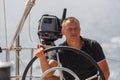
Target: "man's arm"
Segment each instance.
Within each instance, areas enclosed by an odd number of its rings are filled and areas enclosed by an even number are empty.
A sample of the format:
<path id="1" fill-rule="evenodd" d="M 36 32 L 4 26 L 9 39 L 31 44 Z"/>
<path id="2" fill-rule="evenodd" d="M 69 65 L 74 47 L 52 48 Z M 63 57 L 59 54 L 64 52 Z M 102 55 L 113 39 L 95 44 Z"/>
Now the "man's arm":
<path id="1" fill-rule="evenodd" d="M 98 63 L 99 66 L 103 72 L 104 75 L 106 79 L 107 80 L 109 79 L 110 73 L 108 65 L 106 60 L 105 59 L 99 62 Z M 101 78 L 100 80 L 102 80 Z"/>
<path id="2" fill-rule="evenodd" d="M 46 58 L 46 54 L 44 53 L 44 49 L 42 48 L 41 48 L 37 49 L 37 51 L 35 52 L 35 56 L 39 58 L 40 62 L 40 64 L 42 72 L 45 72 L 46 70 L 51 68 L 52 67 L 58 66 L 57 65 L 57 61 L 53 60 L 51 60 L 48 62 Z M 51 72 L 49 73 L 44 77 L 47 78 L 52 77 L 54 72 Z"/>

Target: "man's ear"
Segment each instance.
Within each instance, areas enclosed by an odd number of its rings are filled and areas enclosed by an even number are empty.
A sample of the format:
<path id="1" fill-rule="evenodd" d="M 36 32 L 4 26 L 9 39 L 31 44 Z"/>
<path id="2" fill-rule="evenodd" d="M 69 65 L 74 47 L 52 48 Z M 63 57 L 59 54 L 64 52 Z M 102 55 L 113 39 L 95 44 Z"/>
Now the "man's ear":
<path id="1" fill-rule="evenodd" d="M 61 32 L 64 36 L 64 31 L 65 30 L 61 29 Z"/>

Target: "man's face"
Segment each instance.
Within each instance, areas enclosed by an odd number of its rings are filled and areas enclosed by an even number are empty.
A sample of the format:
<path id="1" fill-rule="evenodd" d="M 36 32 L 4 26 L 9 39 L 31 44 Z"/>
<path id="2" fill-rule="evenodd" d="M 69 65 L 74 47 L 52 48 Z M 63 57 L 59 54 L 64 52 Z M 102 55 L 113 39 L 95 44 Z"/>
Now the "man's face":
<path id="1" fill-rule="evenodd" d="M 72 21 L 66 21 L 66 22 L 63 28 L 62 29 L 63 36 L 64 34 L 66 37 L 66 39 L 73 40 L 74 40 L 80 37 L 80 28 L 79 23 Z"/>

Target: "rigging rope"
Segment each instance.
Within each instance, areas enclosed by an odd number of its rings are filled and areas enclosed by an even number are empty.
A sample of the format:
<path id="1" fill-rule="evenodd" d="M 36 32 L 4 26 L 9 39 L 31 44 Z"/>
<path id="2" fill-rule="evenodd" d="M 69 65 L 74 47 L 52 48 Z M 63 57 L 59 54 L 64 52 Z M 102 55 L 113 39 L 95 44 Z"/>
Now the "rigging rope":
<path id="1" fill-rule="evenodd" d="M 9 51 L 8 46 L 8 42 L 7 39 L 8 41 L 7 36 L 7 26 L 6 21 L 7 23 L 6 18 L 6 9 L 5 0 L 3 0 L 3 8 L 4 20 L 5 33 L 5 37 L 6 45 L 6 49 L 7 50 Z M 19 54 L 15 54 L 20 61 L 24 66 L 25 68 L 25 65 L 21 58 L 17 55 Z M 7 51 L 6 52 L 6 54 L 8 57 L 7 58 L 10 56 Z M 11 59 L 6 59 L 9 60 Z M 21 28 L 20 27 L 20 29 L 21 29 Z"/>
<path id="2" fill-rule="evenodd" d="M 32 40 L 30 29 L 31 25 L 31 16 L 29 12 L 28 19 L 28 27 L 29 37 L 31 42 L 36 45 L 40 45 L 40 42 L 38 37 L 37 36 L 37 41 L 36 42 Z"/>

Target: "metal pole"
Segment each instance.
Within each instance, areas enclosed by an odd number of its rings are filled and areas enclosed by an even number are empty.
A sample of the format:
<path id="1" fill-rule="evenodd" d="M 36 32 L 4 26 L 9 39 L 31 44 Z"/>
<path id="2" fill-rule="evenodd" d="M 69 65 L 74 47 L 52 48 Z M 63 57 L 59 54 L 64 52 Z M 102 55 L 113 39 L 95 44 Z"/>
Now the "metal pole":
<path id="1" fill-rule="evenodd" d="M 24 11 L 23 15 L 17 27 L 16 33 L 15 34 L 11 43 L 10 49 L 12 49 L 14 45 L 14 43 L 16 39 L 19 35 L 23 27 L 25 21 L 27 17 L 30 12 L 30 11 L 35 3 L 36 0 L 28 0 L 26 6 L 25 10 Z"/>
<path id="2" fill-rule="evenodd" d="M 20 70 L 19 65 L 19 51 L 21 50 L 17 49 L 20 47 L 19 43 L 20 45 L 19 37 L 19 35 L 16 39 L 16 75 L 19 75 L 19 68 Z M 16 80 L 19 80 L 19 78 L 16 78 Z"/>
<path id="3" fill-rule="evenodd" d="M 6 62 L 9 62 L 10 60 L 10 54 L 8 48 L 6 50 Z"/>
<path id="4" fill-rule="evenodd" d="M 33 57 L 33 51 L 35 50 L 31 49 L 31 60 Z M 31 77 L 32 75 L 32 65 L 30 71 L 30 75 Z M 32 78 L 30 77 L 30 80 L 32 80 Z"/>

